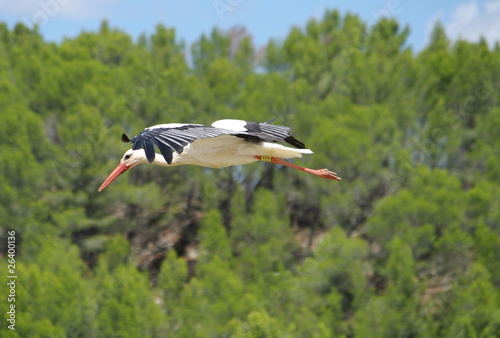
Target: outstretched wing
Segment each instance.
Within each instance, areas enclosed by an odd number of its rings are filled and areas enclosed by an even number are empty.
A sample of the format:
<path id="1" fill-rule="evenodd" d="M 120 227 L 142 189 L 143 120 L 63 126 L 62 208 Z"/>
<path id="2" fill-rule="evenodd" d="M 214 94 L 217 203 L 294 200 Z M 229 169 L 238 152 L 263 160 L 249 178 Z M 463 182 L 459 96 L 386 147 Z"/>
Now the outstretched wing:
<path id="1" fill-rule="evenodd" d="M 237 136 L 245 138 L 250 138 L 254 137 L 263 141 L 274 142 L 286 142 L 295 147 L 301 149 L 306 149 L 306 145 L 293 137 L 290 133 L 290 128 L 285 126 L 269 124 L 276 120 L 275 119 L 262 123 L 230 119 L 215 121 L 212 126 L 218 128 L 232 130 L 240 133 Z"/>

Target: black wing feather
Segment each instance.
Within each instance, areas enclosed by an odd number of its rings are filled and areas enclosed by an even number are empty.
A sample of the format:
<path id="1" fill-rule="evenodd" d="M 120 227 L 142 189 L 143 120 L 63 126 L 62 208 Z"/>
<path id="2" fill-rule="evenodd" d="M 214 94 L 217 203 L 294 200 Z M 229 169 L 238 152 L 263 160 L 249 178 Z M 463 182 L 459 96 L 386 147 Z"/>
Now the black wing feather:
<path id="1" fill-rule="evenodd" d="M 166 146 L 174 149 L 177 153 L 181 154 L 185 145 L 186 144 L 181 143 L 176 140 L 168 139 L 159 134 L 155 139 L 160 143 L 165 145 Z"/>
<path id="2" fill-rule="evenodd" d="M 133 143 L 133 147 L 132 148 L 133 150 L 142 149 L 143 147 L 144 140 L 141 138 L 136 137 L 130 141 L 134 142 Z"/>
<path id="3" fill-rule="evenodd" d="M 148 140 L 144 141 L 144 148 L 146 156 L 147 159 L 149 163 L 152 163 L 154 160 L 155 156 L 155 152 L 154 145 L 152 140 Z"/>
<path id="4" fill-rule="evenodd" d="M 304 143 L 298 140 L 292 136 L 289 136 L 285 138 L 285 141 L 295 147 L 299 149 L 307 149 L 307 148 Z"/>
<path id="5" fill-rule="evenodd" d="M 249 122 L 246 123 L 245 128 L 247 130 L 247 134 L 258 137 L 262 140 L 266 141 L 275 142 L 286 142 L 295 147 L 299 149 L 306 149 L 305 144 L 301 142 L 292 136 L 291 136 L 289 127 L 276 125 L 269 124 L 276 120 L 276 118 L 269 121 L 263 123 Z M 243 134 L 239 137 L 245 137 Z"/>
<path id="6" fill-rule="evenodd" d="M 121 141 L 124 143 L 130 143 L 131 141 L 125 133 L 122 133 Z"/>
<path id="7" fill-rule="evenodd" d="M 153 138 L 153 140 L 160 150 L 161 153 L 165 159 L 168 164 L 171 164 L 172 162 L 173 155 L 172 154 L 172 148 L 160 141 L 157 138 Z"/>

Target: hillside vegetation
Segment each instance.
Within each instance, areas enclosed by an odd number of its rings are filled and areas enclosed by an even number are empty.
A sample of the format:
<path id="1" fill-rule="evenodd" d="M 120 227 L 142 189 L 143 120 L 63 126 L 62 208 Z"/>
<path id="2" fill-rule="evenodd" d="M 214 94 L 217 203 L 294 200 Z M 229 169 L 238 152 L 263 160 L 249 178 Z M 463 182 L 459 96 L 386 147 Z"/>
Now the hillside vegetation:
<path id="1" fill-rule="evenodd" d="M 7 275 L 7 229 L 16 231 L 16 333 L 8 329 L 5 319 L 0 327 L 0 336 L 49 337 L 500 337 L 500 47 L 464 41 L 449 42 L 442 26 L 436 24 L 427 47 L 417 53 L 405 44 L 409 31 L 393 20 L 382 20 L 369 27 L 355 15 L 327 11 L 322 19 L 312 20 L 260 48 L 252 44 L 251 32 L 239 26 L 227 32 L 215 29 L 188 47 L 176 37 L 175 29 L 158 25 L 154 34 L 134 39 L 103 21 L 99 32 L 86 32 L 57 44 L 45 41 L 38 31 L 19 24 L 11 29 L 0 23 L 0 223 L 1 273 Z M 209 124 L 224 117 L 262 122 L 278 117 L 275 123 L 292 127 L 293 134 L 316 153 L 294 162 L 312 168 L 330 168 L 343 178 L 342 182 L 328 181 L 284 167 L 262 162 L 216 170 L 189 166 L 169 168 L 142 165 L 128 171 L 100 194 L 96 191 L 130 145 L 119 142 L 122 131 L 132 137 L 151 124 L 178 122 Z M 8 285 L 0 282 L 2 313 L 7 312 Z"/>

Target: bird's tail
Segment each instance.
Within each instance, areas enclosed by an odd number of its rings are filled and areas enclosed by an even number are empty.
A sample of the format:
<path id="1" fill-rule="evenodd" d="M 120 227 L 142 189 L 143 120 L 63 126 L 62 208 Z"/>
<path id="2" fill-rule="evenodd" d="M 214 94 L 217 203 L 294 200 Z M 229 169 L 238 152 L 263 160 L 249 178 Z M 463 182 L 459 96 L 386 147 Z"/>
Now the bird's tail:
<path id="1" fill-rule="evenodd" d="M 261 156 L 269 156 L 281 158 L 293 158 L 295 157 L 300 158 L 304 154 L 314 154 L 310 149 L 299 149 L 287 147 L 276 143 L 264 142 L 261 151 Z"/>

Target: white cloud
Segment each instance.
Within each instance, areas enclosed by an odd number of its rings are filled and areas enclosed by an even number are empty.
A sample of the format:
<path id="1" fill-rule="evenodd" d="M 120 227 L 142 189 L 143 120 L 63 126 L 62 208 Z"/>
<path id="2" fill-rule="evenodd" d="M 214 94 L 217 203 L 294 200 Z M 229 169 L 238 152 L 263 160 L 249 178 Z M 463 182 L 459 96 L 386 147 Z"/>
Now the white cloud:
<path id="1" fill-rule="evenodd" d="M 500 10 L 500 1 L 492 1 L 494 2 L 489 2 L 485 4 L 485 7 L 487 11 L 496 11 Z"/>
<path id="2" fill-rule="evenodd" d="M 467 24 L 473 21 L 479 14 L 478 2 L 474 1 L 470 3 L 465 3 L 456 7 L 452 13 L 452 24 Z"/>
<path id="3" fill-rule="evenodd" d="M 0 12 L 11 15 L 18 16 L 32 22 L 46 18 L 52 18 L 56 16 L 63 18 L 75 20 L 94 19 L 100 19 L 109 15 L 112 11 L 112 7 L 120 3 L 122 0 L 25 0 L 21 1 L 0 1 Z"/>
<path id="4" fill-rule="evenodd" d="M 438 21 L 442 21 L 442 19 L 444 15 L 443 11 L 440 11 L 431 16 L 426 25 L 425 30 L 426 36 L 430 36 L 435 26 L 435 25 Z"/>
<path id="5" fill-rule="evenodd" d="M 448 35 L 452 40 L 463 39 L 476 42 L 483 36 L 492 47 L 496 41 L 500 41 L 500 0 L 483 3 L 483 5 L 478 5 L 477 1 L 473 1 L 459 5 L 453 9 L 449 20 L 445 27 Z"/>
<path id="6" fill-rule="evenodd" d="M 34 10 L 31 10 L 37 6 L 37 1 L 39 0 L 26 0 L 24 1 L 4 1 L 0 2 L 0 11 L 5 14 L 18 15 L 23 15 L 27 13 L 29 13 L 33 11 Z"/>

